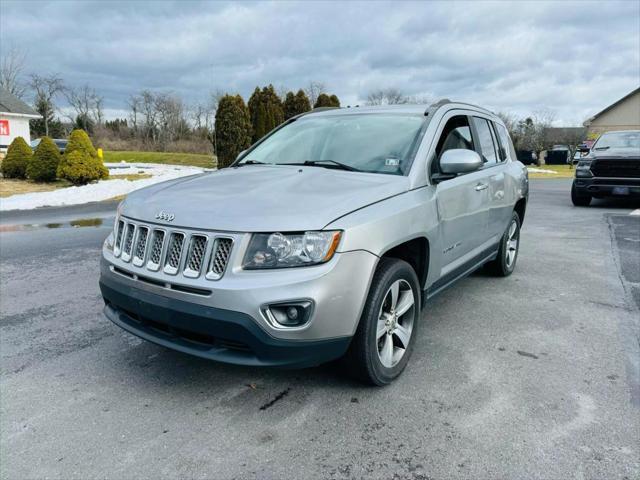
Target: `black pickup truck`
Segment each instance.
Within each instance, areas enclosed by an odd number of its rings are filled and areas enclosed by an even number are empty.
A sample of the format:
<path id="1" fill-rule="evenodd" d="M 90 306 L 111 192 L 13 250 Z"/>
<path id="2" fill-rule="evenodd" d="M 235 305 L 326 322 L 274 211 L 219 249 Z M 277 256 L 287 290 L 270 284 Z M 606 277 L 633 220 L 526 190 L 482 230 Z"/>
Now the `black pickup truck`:
<path id="1" fill-rule="evenodd" d="M 631 197 L 640 198 L 640 130 L 630 130 L 628 131 L 613 131 L 604 133 L 594 144 L 587 155 L 581 158 L 577 165 L 571 192 L 572 203 L 577 206 L 588 206 L 593 198 L 614 197 Z"/>

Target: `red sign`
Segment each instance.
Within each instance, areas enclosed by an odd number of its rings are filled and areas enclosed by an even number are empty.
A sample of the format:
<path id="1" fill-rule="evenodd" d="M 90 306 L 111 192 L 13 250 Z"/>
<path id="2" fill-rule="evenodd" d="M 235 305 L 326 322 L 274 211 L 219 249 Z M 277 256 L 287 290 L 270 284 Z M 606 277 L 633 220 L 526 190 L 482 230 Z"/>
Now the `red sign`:
<path id="1" fill-rule="evenodd" d="M 9 124 L 9 120 L 4 119 L 0 119 L 0 136 L 9 136 L 10 134 Z"/>

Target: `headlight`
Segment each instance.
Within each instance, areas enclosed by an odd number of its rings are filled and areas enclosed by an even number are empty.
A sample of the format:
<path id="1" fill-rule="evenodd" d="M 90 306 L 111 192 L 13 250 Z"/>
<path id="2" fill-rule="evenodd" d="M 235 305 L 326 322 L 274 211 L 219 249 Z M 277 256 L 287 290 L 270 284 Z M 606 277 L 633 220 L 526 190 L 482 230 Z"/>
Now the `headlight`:
<path id="1" fill-rule="evenodd" d="M 303 233 L 287 234 L 280 233 L 264 234 L 254 234 L 251 240 L 244 259 L 243 268 L 248 269 L 275 268 L 281 268 L 314 265 L 329 261 L 335 253 L 341 237 L 341 231 L 312 231 Z"/>
<path id="2" fill-rule="evenodd" d="M 576 177 L 581 177 L 583 178 L 588 177 L 592 177 L 593 175 L 591 171 L 590 172 L 591 162 L 587 161 L 579 161 L 576 167 Z"/>

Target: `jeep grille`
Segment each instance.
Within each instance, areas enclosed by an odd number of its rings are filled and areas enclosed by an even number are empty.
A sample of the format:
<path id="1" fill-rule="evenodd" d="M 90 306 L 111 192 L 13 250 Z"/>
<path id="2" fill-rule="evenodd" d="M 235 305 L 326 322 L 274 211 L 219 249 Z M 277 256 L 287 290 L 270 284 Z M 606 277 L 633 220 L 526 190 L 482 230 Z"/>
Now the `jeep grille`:
<path id="1" fill-rule="evenodd" d="M 232 248 L 232 240 L 228 238 L 218 238 L 215 242 L 211 258 L 209 271 L 207 274 L 207 278 L 214 279 L 219 278 L 224 274 Z"/>
<path id="2" fill-rule="evenodd" d="M 189 233 L 140 224 L 121 218 L 117 224 L 114 256 L 119 257 L 125 262 L 130 262 L 141 270 L 146 269 L 152 271 L 162 270 L 165 274 L 174 275 L 182 274 L 186 277 L 195 278 L 203 275 L 210 280 L 217 280 L 223 276 L 232 251 L 233 239 L 212 233 Z"/>

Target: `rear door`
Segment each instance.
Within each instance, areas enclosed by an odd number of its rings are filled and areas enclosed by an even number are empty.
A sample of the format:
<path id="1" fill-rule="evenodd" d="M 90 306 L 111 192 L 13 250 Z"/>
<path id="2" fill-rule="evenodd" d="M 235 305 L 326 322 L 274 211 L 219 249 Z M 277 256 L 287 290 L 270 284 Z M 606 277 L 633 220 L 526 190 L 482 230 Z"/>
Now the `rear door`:
<path id="1" fill-rule="evenodd" d="M 483 183 L 487 191 L 487 225 L 483 245 L 488 248 L 496 244 L 504 232 L 505 198 L 505 168 L 507 157 L 507 150 L 502 148 L 494 123 L 486 117 L 474 116 L 473 121 L 474 130 L 478 140 L 479 150 L 484 162 L 482 170 L 484 172 Z"/>

